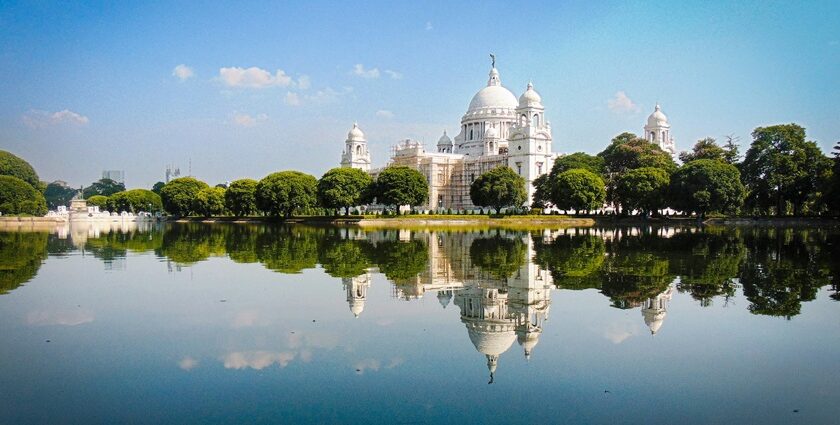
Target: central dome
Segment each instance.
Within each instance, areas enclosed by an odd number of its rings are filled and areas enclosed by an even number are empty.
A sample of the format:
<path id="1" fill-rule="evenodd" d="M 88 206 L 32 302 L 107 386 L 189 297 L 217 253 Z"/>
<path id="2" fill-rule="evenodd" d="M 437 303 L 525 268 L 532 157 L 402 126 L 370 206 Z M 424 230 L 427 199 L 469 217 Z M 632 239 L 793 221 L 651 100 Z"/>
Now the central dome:
<path id="1" fill-rule="evenodd" d="M 502 86 L 499 77 L 499 72 L 494 68 L 490 70 L 488 85 L 480 90 L 473 96 L 468 109 L 468 113 L 472 113 L 485 109 L 515 109 L 518 105 L 517 99 L 512 92 Z"/>

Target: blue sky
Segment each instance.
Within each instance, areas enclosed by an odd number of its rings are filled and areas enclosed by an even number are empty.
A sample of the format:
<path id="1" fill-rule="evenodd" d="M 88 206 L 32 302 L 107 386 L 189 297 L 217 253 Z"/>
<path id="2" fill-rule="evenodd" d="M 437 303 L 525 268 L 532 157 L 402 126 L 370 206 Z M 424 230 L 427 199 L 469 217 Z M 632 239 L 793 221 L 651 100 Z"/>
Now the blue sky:
<path id="1" fill-rule="evenodd" d="M 338 164 L 346 133 L 356 120 L 367 134 L 375 165 L 386 163 L 389 147 L 405 137 L 419 139 L 431 149 L 444 128 L 453 136 L 473 94 L 486 83 L 490 52 L 495 52 L 503 84 L 519 96 L 530 79 L 542 96 L 553 130 L 555 151 L 597 153 L 620 131 L 639 132 L 657 100 L 669 117 L 678 149 L 686 150 L 700 137 L 738 135 L 745 151 L 754 127 L 795 121 L 806 127 L 809 136 L 827 152 L 840 137 L 840 8 L 839 2 L 484 2 L 241 2 L 233 3 L 167 2 L 65 3 L 0 1 L 0 147 L 26 158 L 45 180 L 63 179 L 76 186 L 98 179 L 103 169 L 125 169 L 128 187 L 149 187 L 163 177 L 166 164 L 172 163 L 212 184 L 244 177 L 260 178 L 273 171 L 297 169 L 317 175 Z"/>

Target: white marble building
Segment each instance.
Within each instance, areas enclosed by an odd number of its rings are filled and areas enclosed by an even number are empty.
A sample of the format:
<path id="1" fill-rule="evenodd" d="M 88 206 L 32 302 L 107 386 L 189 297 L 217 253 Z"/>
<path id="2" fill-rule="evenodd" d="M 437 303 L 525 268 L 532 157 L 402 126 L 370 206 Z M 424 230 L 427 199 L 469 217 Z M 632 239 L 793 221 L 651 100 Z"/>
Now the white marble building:
<path id="1" fill-rule="evenodd" d="M 525 179 L 527 194 L 526 206 L 532 203 L 535 190 L 532 182 L 541 175 L 549 173 L 558 154 L 553 152 L 551 124 L 546 120 L 542 99 L 530 81 L 519 98 L 502 85 L 500 74 L 493 63 L 486 85 L 473 96 L 465 114 L 461 117 L 459 131 L 452 140 L 445 130 L 438 141 L 434 152 L 428 152 L 421 142 L 409 139 L 399 142 L 394 148 L 388 164 L 409 166 L 423 173 L 429 184 L 429 203 L 421 208 L 439 210 L 453 209 L 458 210 L 474 208 L 469 195 L 470 184 L 481 174 L 499 166 L 508 166 Z M 355 123 L 347 136 L 341 162 L 342 166 L 362 169 L 376 176 L 381 169 L 370 169 L 371 162 L 365 135 Z M 676 154 L 668 120 L 658 105 L 644 128 L 645 138 L 673 155 Z"/>

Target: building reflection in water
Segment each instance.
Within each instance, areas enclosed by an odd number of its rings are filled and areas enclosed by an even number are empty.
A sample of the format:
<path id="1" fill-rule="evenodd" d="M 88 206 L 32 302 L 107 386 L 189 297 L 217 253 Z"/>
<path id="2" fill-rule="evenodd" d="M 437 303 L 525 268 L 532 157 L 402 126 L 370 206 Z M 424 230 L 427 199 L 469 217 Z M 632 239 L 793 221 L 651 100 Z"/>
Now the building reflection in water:
<path id="1" fill-rule="evenodd" d="M 485 356 L 491 384 L 493 383 L 500 358 L 516 343 L 520 346 L 526 360 L 530 358 L 539 342 L 551 308 L 551 291 L 556 288 L 552 274 L 533 260 L 536 255 L 535 240 L 548 241 L 556 237 L 566 237 L 565 231 L 553 232 L 546 231 L 539 234 L 500 231 L 460 233 L 430 231 L 414 232 L 404 230 L 397 232 L 360 232 L 345 236 L 358 240 L 366 240 L 374 245 L 390 239 L 403 243 L 422 241 L 428 249 L 428 260 L 424 269 L 414 276 L 391 279 L 393 298 L 409 301 L 419 299 L 433 292 L 443 309 L 453 303 L 459 308 L 460 318 L 475 349 Z M 652 334 L 656 334 L 663 324 L 673 292 L 672 286 L 668 285 L 664 291 L 649 298 L 626 303 L 627 307 L 640 308 L 644 322 Z M 350 310 L 356 318 L 363 312 L 372 280 L 373 267 L 358 276 L 342 279 Z M 616 240 L 628 235 L 592 229 L 593 236 L 607 240 Z M 671 231 L 657 237 L 669 237 L 675 234 Z"/>

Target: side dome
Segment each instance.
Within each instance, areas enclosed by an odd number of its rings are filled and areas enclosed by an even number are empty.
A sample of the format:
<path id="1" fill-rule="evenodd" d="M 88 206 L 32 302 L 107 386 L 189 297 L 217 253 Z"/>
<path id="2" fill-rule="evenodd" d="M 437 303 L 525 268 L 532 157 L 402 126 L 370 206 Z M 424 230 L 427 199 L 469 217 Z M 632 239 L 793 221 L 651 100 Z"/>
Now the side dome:
<path id="1" fill-rule="evenodd" d="M 467 114 L 472 113 L 487 109 L 515 109 L 518 105 L 516 97 L 507 89 L 502 86 L 500 81 L 499 74 L 496 68 L 492 68 L 489 75 L 487 86 L 478 91 L 473 97 L 470 103 Z"/>
<path id="2" fill-rule="evenodd" d="M 484 134 L 484 138 L 487 139 L 498 139 L 499 137 L 499 133 L 497 129 L 495 127 L 491 126 L 486 129 Z"/>
<path id="3" fill-rule="evenodd" d="M 651 127 L 663 126 L 667 126 L 669 125 L 667 116 L 662 112 L 659 104 L 657 103 L 655 107 L 655 111 L 649 116 L 647 121 L 647 125 Z"/>
<path id="4" fill-rule="evenodd" d="M 355 122 L 352 129 L 348 133 L 347 137 L 347 141 L 363 142 L 366 141 L 365 136 L 361 129 L 358 126 Z"/>
<path id="5" fill-rule="evenodd" d="M 542 107 L 541 97 L 533 88 L 533 84 L 529 81 L 526 91 L 520 96 L 519 101 L 519 107 Z"/>
<path id="6" fill-rule="evenodd" d="M 452 146 L 453 144 L 452 140 L 448 137 L 446 130 L 444 130 L 443 134 L 439 139 L 437 143 L 438 146 Z"/>

